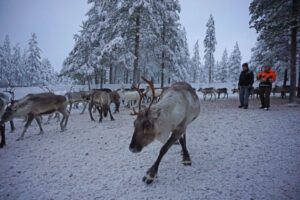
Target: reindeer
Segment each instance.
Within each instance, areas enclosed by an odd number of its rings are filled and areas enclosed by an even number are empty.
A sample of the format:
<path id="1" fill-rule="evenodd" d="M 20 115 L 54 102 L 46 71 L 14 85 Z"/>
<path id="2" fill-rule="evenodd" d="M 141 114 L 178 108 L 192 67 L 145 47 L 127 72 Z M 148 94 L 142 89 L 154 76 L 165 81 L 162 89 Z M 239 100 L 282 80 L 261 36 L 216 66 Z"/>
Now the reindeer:
<path id="1" fill-rule="evenodd" d="M 107 92 L 103 91 L 96 91 L 92 93 L 89 106 L 89 111 L 90 117 L 92 121 L 95 121 L 92 115 L 91 109 L 92 111 L 93 106 L 95 106 L 99 113 L 100 117 L 99 122 L 102 122 L 103 117 L 102 115 L 102 111 L 105 118 L 106 117 L 107 117 L 108 112 L 109 112 L 111 120 L 113 121 L 114 119 L 111 113 L 110 106 L 111 101 L 110 96 Z"/>
<path id="2" fill-rule="evenodd" d="M 3 109 L 16 100 L 14 100 L 15 98 L 15 88 L 11 87 L 9 89 L 7 88 L 2 92 L 0 92 L 0 99 L 3 101 L 4 105 Z M 12 132 L 14 132 L 15 128 L 13 120 L 10 120 L 11 133 Z M 1 117 L 3 113 L 0 112 L 0 117 Z"/>
<path id="3" fill-rule="evenodd" d="M 83 114 L 86 108 L 87 102 L 85 100 L 86 98 L 85 97 L 89 95 L 89 92 L 87 91 L 81 91 L 79 92 L 67 92 L 65 95 L 68 101 L 69 105 L 69 113 L 71 113 L 72 108 L 73 104 L 80 103 L 84 103 L 84 107 L 81 113 L 82 114 Z"/>
<path id="4" fill-rule="evenodd" d="M 238 88 L 234 88 L 230 91 L 232 91 L 232 94 L 239 93 L 239 89 Z"/>
<path id="5" fill-rule="evenodd" d="M 120 102 L 120 96 L 118 92 L 117 91 L 113 91 L 109 93 L 110 99 L 111 99 L 111 103 L 114 103 L 115 105 L 115 109 L 114 113 L 119 112 Z"/>
<path id="6" fill-rule="evenodd" d="M 6 145 L 5 136 L 5 124 L 3 123 L 4 124 L 0 124 L 0 148 L 4 147 Z M 0 99 L 0 118 L 4 112 L 6 105 L 5 101 L 1 98 Z"/>
<path id="7" fill-rule="evenodd" d="M 289 93 L 290 91 L 290 87 L 289 85 L 285 86 L 281 86 L 275 85 L 275 86 L 272 90 L 273 96 L 275 96 L 275 93 L 279 93 L 281 94 L 280 96 L 282 99 L 286 97 L 286 93 Z"/>
<path id="8" fill-rule="evenodd" d="M 156 139 L 162 142 L 163 144 L 158 157 L 152 166 L 148 170 L 142 181 L 148 184 L 152 183 L 158 171 L 158 168 L 162 158 L 171 146 L 178 140 L 179 140 L 182 147 L 182 163 L 185 165 L 191 165 L 191 160 L 186 145 L 186 130 L 188 125 L 197 118 L 200 112 L 200 102 L 196 93 L 188 83 L 184 82 L 179 82 L 173 84 L 170 88 L 165 91 L 160 101 L 153 105 L 154 97 L 151 101 L 148 107 L 144 109 L 141 109 L 141 99 L 139 103 L 139 110 L 137 113 L 133 107 L 133 115 L 137 116 L 134 122 L 134 132 L 129 147 L 130 151 L 134 153 L 141 152 L 143 148 L 152 142 Z M 148 83 L 155 97 L 155 90 L 152 82 L 142 77 L 142 79 Z"/>
<path id="9" fill-rule="evenodd" d="M 259 89 L 260 88 L 256 87 L 257 88 L 251 87 L 250 92 L 250 97 L 251 99 L 255 98 L 258 99 L 259 97 Z"/>
<path id="10" fill-rule="evenodd" d="M 68 120 L 69 114 L 67 110 L 67 101 L 65 97 L 61 95 L 57 95 L 50 93 L 41 93 L 37 94 L 29 94 L 24 97 L 23 98 L 7 107 L 1 119 L 0 124 L 2 124 L 13 119 L 17 117 L 27 117 L 27 121 L 22 132 L 20 137 L 16 140 L 20 140 L 24 138 L 25 133 L 30 125 L 35 118 L 40 128 L 40 134 L 44 133 L 43 129 L 41 125 L 41 121 L 39 117 L 40 115 L 49 114 L 53 113 L 57 111 L 61 113 L 63 117 L 60 123 L 61 131 L 65 130 Z"/>
<path id="11" fill-rule="evenodd" d="M 220 94 L 224 94 L 223 99 L 224 97 L 225 99 L 226 95 L 228 100 L 228 95 L 227 88 L 218 88 L 216 89 L 215 90 L 215 91 L 218 95 L 218 99 L 220 99 Z"/>
<path id="12" fill-rule="evenodd" d="M 139 101 L 140 100 L 140 96 L 138 91 L 134 91 L 132 90 L 128 91 L 123 89 L 120 90 L 122 91 L 118 91 L 119 94 L 123 103 L 129 107 L 131 106 L 135 106 Z"/>
<path id="13" fill-rule="evenodd" d="M 208 88 L 200 88 L 197 90 L 203 93 L 203 98 L 205 102 L 206 99 L 206 97 L 209 93 L 210 95 L 210 99 L 209 100 L 213 99 L 212 98 L 213 95 L 216 101 L 216 96 L 215 89 L 212 87 Z"/>
<path id="14" fill-rule="evenodd" d="M 148 87 L 150 86 L 147 86 L 144 92 L 143 92 L 145 96 L 146 100 L 146 104 L 147 103 L 153 99 L 153 94 L 150 88 Z M 155 100 L 158 101 L 163 91 L 163 89 L 159 88 L 155 88 L 155 96 L 156 94 Z"/>

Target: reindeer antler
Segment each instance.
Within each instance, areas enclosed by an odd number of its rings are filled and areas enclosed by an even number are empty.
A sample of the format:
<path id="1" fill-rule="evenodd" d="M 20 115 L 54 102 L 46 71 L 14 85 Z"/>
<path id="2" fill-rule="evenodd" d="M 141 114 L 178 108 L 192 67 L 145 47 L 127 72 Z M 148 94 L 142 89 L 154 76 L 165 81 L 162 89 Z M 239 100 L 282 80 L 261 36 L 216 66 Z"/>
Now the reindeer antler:
<path id="1" fill-rule="evenodd" d="M 141 106 L 142 100 L 145 95 L 146 94 L 144 94 L 139 90 L 140 84 L 139 82 L 138 86 L 134 85 L 133 83 L 132 88 L 132 89 L 136 90 L 138 93 L 140 97 L 139 104 L 138 103 L 139 107 L 138 105 L 139 110 L 137 113 L 133 107 L 133 113 L 134 111 L 133 115 L 137 115 L 137 114 L 141 113 Z"/>
<path id="2" fill-rule="evenodd" d="M 154 86 L 152 82 L 153 81 L 148 80 L 144 77 L 142 76 L 141 78 L 148 84 L 152 92 L 152 96 L 153 96 L 151 101 L 146 111 L 147 114 L 150 109 L 155 99 L 155 91 Z"/>
<path id="3" fill-rule="evenodd" d="M 11 95 L 11 100 L 14 100 L 15 96 L 15 88 L 11 86 L 8 87 L 10 88 L 5 88 L 7 89 L 3 91 L 10 93 Z"/>

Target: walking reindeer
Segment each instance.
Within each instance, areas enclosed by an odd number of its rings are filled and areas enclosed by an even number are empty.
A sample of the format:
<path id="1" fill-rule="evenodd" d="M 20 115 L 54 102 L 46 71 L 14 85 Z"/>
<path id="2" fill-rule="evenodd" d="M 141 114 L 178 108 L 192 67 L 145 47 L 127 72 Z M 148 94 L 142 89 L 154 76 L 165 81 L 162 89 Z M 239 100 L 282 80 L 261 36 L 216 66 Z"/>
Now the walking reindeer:
<path id="1" fill-rule="evenodd" d="M 133 107 L 133 113 L 131 114 L 136 116 L 134 123 L 134 131 L 129 148 L 131 152 L 136 153 L 141 152 L 143 148 L 152 142 L 156 139 L 162 142 L 163 146 L 160 150 L 159 155 L 153 165 L 149 168 L 144 177 L 143 181 L 148 184 L 152 183 L 158 171 L 158 168 L 162 158 L 171 146 L 179 139 L 182 149 L 182 163 L 185 165 L 191 165 L 191 160 L 186 145 L 186 130 L 188 125 L 197 118 L 200 112 L 200 101 L 194 89 L 186 82 L 179 82 L 174 84 L 164 92 L 159 102 L 153 105 L 155 98 L 152 98 L 151 102 L 147 108 L 141 109 L 141 97 L 139 104 L 139 109 L 137 112 Z M 147 82 L 152 91 L 154 97 L 155 97 L 155 90 L 152 82 L 142 77 L 143 81 Z"/>

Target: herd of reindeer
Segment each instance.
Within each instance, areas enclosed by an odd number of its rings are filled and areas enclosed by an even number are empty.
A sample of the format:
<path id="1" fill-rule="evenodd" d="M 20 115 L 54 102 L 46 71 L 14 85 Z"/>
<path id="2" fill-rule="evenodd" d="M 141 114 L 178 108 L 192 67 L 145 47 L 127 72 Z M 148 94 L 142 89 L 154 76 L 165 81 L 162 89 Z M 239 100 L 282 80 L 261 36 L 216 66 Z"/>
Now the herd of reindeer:
<path id="1" fill-rule="evenodd" d="M 68 120 L 69 115 L 73 107 L 77 108 L 80 103 L 83 105 L 83 111 L 79 114 L 83 114 L 88 106 L 89 115 L 92 121 L 95 121 L 93 114 L 96 110 L 99 112 L 99 122 L 102 122 L 103 116 L 107 118 L 108 112 L 112 121 L 114 119 L 111 112 L 110 105 L 115 103 L 115 108 L 114 113 L 119 112 L 120 103 L 130 108 L 136 106 L 137 102 L 148 103 L 153 99 L 157 103 L 166 89 L 170 87 L 160 88 L 154 88 L 155 98 L 153 98 L 153 93 L 149 86 L 144 89 L 138 86 L 132 85 L 131 89 L 123 87 L 114 91 L 108 88 L 98 89 L 93 89 L 90 91 L 68 92 L 64 95 L 58 95 L 47 87 L 41 87 L 44 91 L 43 93 L 29 94 L 19 100 L 15 100 L 15 88 L 7 88 L 2 92 L 0 92 L 0 115 L 1 119 L 0 124 L 10 121 L 11 131 L 15 129 L 13 122 L 13 118 L 24 118 L 26 121 L 24 128 L 18 140 L 23 139 L 26 131 L 34 119 L 35 119 L 40 129 L 40 134 L 44 133 L 42 126 L 42 115 L 49 115 L 47 122 L 44 124 L 48 124 L 54 113 L 56 118 L 60 119 L 59 112 L 63 117 L 60 123 L 61 131 L 65 130 Z M 209 87 L 207 88 L 199 88 L 197 91 L 202 93 L 204 102 L 209 96 L 209 100 L 216 99 L 221 97 L 228 98 L 228 88 L 217 88 Z M 284 88 L 276 85 L 272 90 L 273 94 L 280 93 L 283 99 L 289 91 L 289 87 Z M 250 98 L 259 98 L 259 88 L 252 88 L 250 92 Z M 5 145 L 5 136 L 3 136 L 0 144 L 0 148 Z M 232 94 L 240 92 L 236 87 L 231 90 Z"/>
<path id="2" fill-rule="evenodd" d="M 185 82 L 181 82 L 175 83 L 169 87 L 162 88 L 155 88 L 152 82 L 142 77 L 148 86 L 144 89 L 140 88 L 140 84 L 134 85 L 127 89 L 123 87 L 114 91 L 108 88 L 98 89 L 93 89 L 90 91 L 68 92 L 64 95 L 56 94 L 48 88 L 42 93 L 32 94 L 28 94 L 21 99 L 15 100 L 13 87 L 0 93 L 0 121 L 1 141 L 0 148 L 5 145 L 5 123 L 10 121 L 11 131 L 15 129 L 13 121 L 14 118 L 21 118 L 25 119 L 25 124 L 20 136 L 17 140 L 22 140 L 27 129 L 34 119 L 37 123 L 40 130 L 40 134 L 44 133 L 42 126 L 42 115 L 48 115 L 47 124 L 51 118 L 58 118 L 61 131 L 65 131 L 72 108 L 77 107 L 80 102 L 83 106 L 82 115 L 88 106 L 90 118 L 94 121 L 93 113 L 99 111 L 99 122 L 109 115 L 111 120 L 114 120 L 111 110 L 111 104 L 115 104 L 115 108 L 114 113 L 118 112 L 121 104 L 133 109 L 131 115 L 137 116 L 134 122 L 134 132 L 129 147 L 130 151 L 134 153 L 140 152 L 142 149 L 156 139 L 162 142 L 163 146 L 160 150 L 158 158 L 148 170 L 142 181 L 148 184 L 152 182 L 156 176 L 159 164 L 164 155 L 172 145 L 178 141 L 182 148 L 182 163 L 185 165 L 191 165 L 191 160 L 186 145 L 186 134 L 187 125 L 196 119 L 200 112 L 200 103 L 197 91 L 202 92 L 204 101 L 210 94 L 210 101 L 214 97 L 215 99 L 223 94 L 223 98 L 228 98 L 228 92 L 227 88 L 201 88 L 197 90 L 189 84 Z M 279 87 L 275 87 L 272 93 L 281 92 L 288 92 Z M 258 88 L 253 88 L 251 95 L 258 97 Z M 232 89 L 233 94 L 239 91 L 236 89 Z"/>

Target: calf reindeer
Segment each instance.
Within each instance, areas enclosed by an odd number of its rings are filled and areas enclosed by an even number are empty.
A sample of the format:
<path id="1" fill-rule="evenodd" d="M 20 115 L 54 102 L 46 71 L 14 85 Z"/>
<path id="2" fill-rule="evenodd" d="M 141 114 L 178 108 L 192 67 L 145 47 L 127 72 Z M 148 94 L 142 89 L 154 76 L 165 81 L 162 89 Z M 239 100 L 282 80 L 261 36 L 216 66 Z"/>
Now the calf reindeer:
<path id="1" fill-rule="evenodd" d="M 50 93 L 40 93 L 38 94 L 29 94 L 24 97 L 16 102 L 7 107 L 1 119 L 0 124 L 2 124 L 13 119 L 17 117 L 23 117 L 27 118 L 27 121 L 22 132 L 20 137 L 17 139 L 19 140 L 24 138 L 24 135 L 27 129 L 30 125 L 35 118 L 40 128 L 40 135 L 44 132 L 41 124 L 40 115 L 49 114 L 56 112 L 62 113 L 63 117 L 60 123 L 61 131 L 64 131 L 68 121 L 69 114 L 67 110 L 67 101 L 65 97 L 61 95 L 57 95 Z"/>
<path id="2" fill-rule="evenodd" d="M 158 168 L 162 158 L 171 146 L 179 139 L 182 149 L 182 163 L 185 165 L 191 165 L 191 160 L 186 145 L 186 130 L 188 125 L 197 118 L 200 112 L 200 102 L 195 90 L 187 83 L 183 82 L 179 82 L 173 84 L 169 89 L 165 90 L 159 102 L 153 105 L 154 99 L 153 97 L 148 107 L 142 110 L 141 107 L 141 100 L 140 100 L 138 113 L 133 107 L 134 113 L 131 114 L 137 116 L 134 122 L 134 132 L 129 147 L 130 151 L 134 153 L 141 152 L 143 148 L 152 142 L 156 139 L 162 142 L 163 144 L 158 157 L 152 166 L 148 170 L 142 180 L 149 185 L 154 179 L 158 171 Z M 142 79 L 148 83 L 155 97 L 154 87 L 151 81 L 149 81 L 142 77 Z"/>
<path id="3" fill-rule="evenodd" d="M 223 99 L 227 96 L 227 100 L 228 99 L 228 95 L 227 88 L 218 88 L 216 89 L 215 90 L 215 91 L 218 95 L 218 99 L 220 99 L 220 95 L 223 94 L 224 94 Z"/>
<path id="4" fill-rule="evenodd" d="M 208 100 L 211 100 L 214 95 L 214 97 L 216 101 L 216 96 L 215 89 L 212 87 L 208 88 L 200 88 L 197 90 L 203 93 L 203 98 L 205 102 L 206 99 L 206 97 L 209 93 L 210 95 L 210 99 Z"/>
<path id="5" fill-rule="evenodd" d="M 92 121 L 95 121 L 92 115 L 92 108 L 95 106 L 99 113 L 100 117 L 99 122 L 102 122 L 103 117 L 104 114 L 104 117 L 107 117 L 108 112 L 109 112 L 111 120 L 115 120 L 114 119 L 111 113 L 110 106 L 111 101 L 110 96 L 107 92 L 103 91 L 96 91 L 92 93 L 89 106 L 89 111 L 90 117 Z M 103 111 L 103 115 L 102 114 Z"/>

